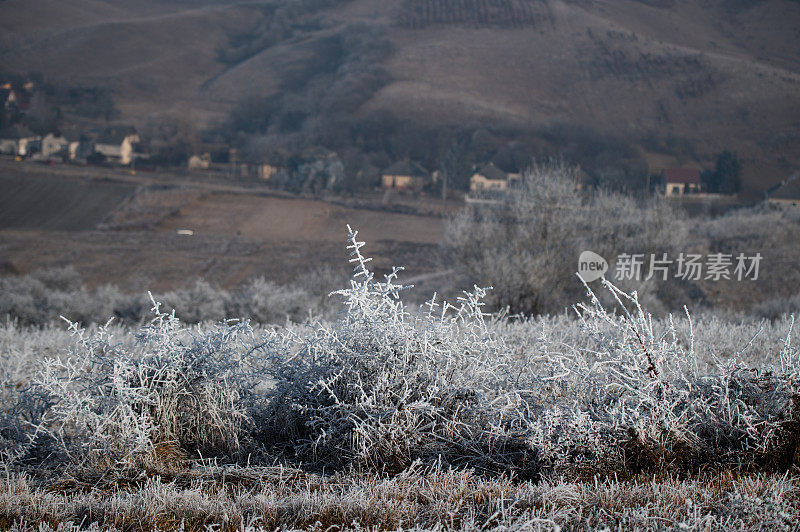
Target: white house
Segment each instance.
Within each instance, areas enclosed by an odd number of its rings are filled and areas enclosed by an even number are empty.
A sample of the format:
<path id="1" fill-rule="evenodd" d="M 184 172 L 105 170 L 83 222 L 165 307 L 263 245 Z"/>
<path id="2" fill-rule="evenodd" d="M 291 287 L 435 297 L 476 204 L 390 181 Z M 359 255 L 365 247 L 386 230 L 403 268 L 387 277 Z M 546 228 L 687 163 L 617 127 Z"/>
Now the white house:
<path id="1" fill-rule="evenodd" d="M 519 178 L 519 174 L 505 172 L 496 167 L 493 163 L 490 162 L 482 167 L 471 176 L 470 181 L 470 192 L 475 193 L 487 191 L 501 191 L 506 190 L 510 182 Z"/>
<path id="2" fill-rule="evenodd" d="M 73 130 L 67 130 L 59 133 L 49 133 L 42 139 L 40 157 L 44 159 L 55 157 L 60 157 L 66 160 L 74 160 L 80 155 L 82 138 L 81 134 Z"/>
<path id="3" fill-rule="evenodd" d="M 663 172 L 665 187 L 665 196 L 675 196 L 701 192 L 701 175 L 699 170 L 694 168 L 667 168 Z"/>
<path id="4" fill-rule="evenodd" d="M 418 188 L 422 188 L 430 178 L 428 171 L 418 164 L 409 160 L 397 162 L 385 169 L 381 173 L 381 180 L 384 188 L 407 189 Z"/>
<path id="5" fill-rule="evenodd" d="M 95 140 L 95 144 L 94 151 L 106 157 L 109 160 L 124 165 L 130 164 L 133 158 L 134 150 L 134 145 L 140 141 L 139 137 L 133 128 L 126 128 L 111 128 L 105 132 Z"/>
<path id="6" fill-rule="evenodd" d="M 25 157 L 38 148 L 38 144 L 41 140 L 41 137 L 37 135 L 24 126 L 12 126 L 0 132 L 0 153 Z"/>
<path id="7" fill-rule="evenodd" d="M 195 154 L 188 158 L 188 168 L 197 170 L 198 169 L 208 169 L 211 164 L 211 155 L 208 153 L 201 154 Z"/>

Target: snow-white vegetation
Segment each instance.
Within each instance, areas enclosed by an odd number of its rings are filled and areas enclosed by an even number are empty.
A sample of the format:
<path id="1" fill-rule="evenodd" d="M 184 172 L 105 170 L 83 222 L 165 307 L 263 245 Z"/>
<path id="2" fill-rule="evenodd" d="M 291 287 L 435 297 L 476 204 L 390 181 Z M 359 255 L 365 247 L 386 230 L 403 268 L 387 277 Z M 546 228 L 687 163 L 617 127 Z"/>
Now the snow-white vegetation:
<path id="1" fill-rule="evenodd" d="M 577 258 L 583 251 L 590 250 L 609 260 L 608 278 L 619 279 L 618 286 L 628 292 L 636 290 L 642 303 L 655 315 L 662 316 L 669 312 L 678 313 L 689 300 L 699 306 L 696 310 L 737 311 L 772 319 L 800 311 L 800 269 L 796 266 L 800 252 L 800 210 L 761 204 L 733 209 L 720 216 L 700 215 L 689 217 L 680 203 L 661 197 L 638 198 L 607 191 L 588 191 L 578 178 L 578 169 L 554 160 L 531 165 L 498 204 L 489 207 L 479 204 L 469 205 L 448 221 L 442 247 L 448 264 L 468 283 L 494 286 L 488 302 L 495 308 L 509 308 L 512 313 L 536 314 L 557 313 L 581 296 L 582 288 L 574 279 Z M 716 253 L 753 255 L 758 252 L 763 257 L 758 282 L 702 278 L 689 281 L 676 275 L 675 265 L 665 280 L 657 276 L 647 279 L 649 256 L 674 260 L 682 253 L 706 255 Z M 615 273 L 615 261 L 620 254 L 640 254 L 646 259 L 640 277 L 620 279 Z M 606 302 L 611 302 L 603 292 L 596 294 Z"/>
<path id="2" fill-rule="evenodd" d="M 693 319 L 689 311 L 655 319 L 640 303 L 637 295 L 600 281 L 584 287 L 585 296 L 568 314 L 516 320 L 486 313 L 483 301 L 489 287 L 474 287 L 452 305 L 433 297 L 418 309 L 405 305 L 399 269 L 381 280 L 374 278 L 354 230 L 348 242 L 355 271 L 349 286 L 333 295 L 342 298 L 343 310 L 336 320 L 254 329 L 248 322 L 230 321 L 188 327 L 153 303 L 153 319 L 141 328 L 70 326 L 71 338 L 54 326 L 33 330 L 8 322 L 0 330 L 2 400 L 0 446 L 5 475 L 0 478 L 0 528 L 55 527 L 61 523 L 124 529 L 278 528 L 449 529 L 749 529 L 769 521 L 771 528 L 790 530 L 799 518 L 797 468 L 800 462 L 800 332 L 789 315 L 771 322 L 729 322 L 709 315 Z"/>
<path id="3" fill-rule="evenodd" d="M 304 321 L 310 316 L 334 317 L 336 313 L 335 302 L 324 296 L 342 283 L 345 276 L 328 268 L 317 268 L 304 274 L 297 282 L 285 286 L 260 277 L 250 279 L 232 290 L 226 290 L 199 279 L 189 286 L 155 295 L 165 311 L 175 310 L 176 316 L 184 323 L 192 324 L 209 321 L 220 321 L 233 316 L 244 316 L 256 323 L 266 324 Z M 113 285 L 104 285 L 93 288 L 86 288 L 75 269 L 69 267 L 40 270 L 24 276 L 0 276 L 0 318 L 8 318 L 22 324 L 43 326 L 52 322 L 60 322 L 59 316 L 69 316 L 71 320 L 85 324 L 105 323 L 111 316 L 128 324 L 139 324 L 151 318 L 151 301 L 146 294 L 125 294 Z"/>

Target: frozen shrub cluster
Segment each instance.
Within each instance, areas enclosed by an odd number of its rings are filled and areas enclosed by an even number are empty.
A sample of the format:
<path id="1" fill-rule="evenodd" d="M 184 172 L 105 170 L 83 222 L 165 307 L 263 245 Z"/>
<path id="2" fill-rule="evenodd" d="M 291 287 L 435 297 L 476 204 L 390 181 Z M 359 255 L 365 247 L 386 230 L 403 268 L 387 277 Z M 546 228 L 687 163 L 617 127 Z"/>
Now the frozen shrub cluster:
<path id="1" fill-rule="evenodd" d="M 527 370 L 528 387 L 536 391 L 531 400 L 541 406 L 529 425 L 529 441 L 546 467 L 574 475 L 625 470 L 704 467 L 752 466 L 769 462 L 786 468 L 792 464 L 800 436 L 797 430 L 800 358 L 791 344 L 793 320 L 782 343 L 770 345 L 778 354 L 776 363 L 748 366 L 738 358 L 756 338 L 758 333 L 724 361 L 712 354 L 703 358 L 696 351 L 693 325 L 687 314 L 688 336 L 683 323 L 677 327 L 672 317 L 657 321 L 641 307 L 635 292 L 629 295 L 605 281 L 605 289 L 616 298 L 616 312 L 607 310 L 590 289 L 590 302 L 576 306 L 583 338 L 577 339 L 561 330 L 550 338 L 544 328 L 539 339 L 523 349 L 522 364 Z"/>
<path id="2" fill-rule="evenodd" d="M 172 291 L 159 296 L 159 300 L 167 311 L 174 311 L 177 318 L 186 323 L 197 323 L 209 321 L 217 322 L 225 319 L 227 310 L 231 297 L 228 292 L 217 288 L 205 281 L 199 280 L 186 289 Z"/>
<path id="3" fill-rule="evenodd" d="M 310 292 L 296 286 L 284 286 L 268 280 L 263 277 L 258 277 L 248 283 L 231 298 L 228 316 L 245 316 L 257 323 L 272 324 L 282 324 L 288 321 L 295 322 L 301 322 L 314 312 L 315 302 Z"/>
<path id="4" fill-rule="evenodd" d="M 340 286 L 340 278 L 328 269 L 308 272 L 301 281 L 288 285 L 280 285 L 258 276 L 231 290 L 225 290 L 202 280 L 197 280 L 190 286 L 156 295 L 166 311 L 173 311 L 183 323 L 212 322 L 234 317 L 265 324 L 283 324 L 288 321 L 301 322 L 311 317 L 333 317 L 338 309 L 326 296 L 334 286 Z M 65 316 L 84 325 L 103 323 L 110 317 L 116 317 L 127 323 L 140 324 L 149 318 L 151 305 L 146 296 L 124 294 L 115 286 L 105 285 L 92 289 L 86 288 L 73 268 L 42 270 L 26 276 L 0 277 L 0 319 L 8 317 L 22 324 L 43 326 Z"/>
<path id="5" fill-rule="evenodd" d="M 753 207 L 731 210 L 722 216 L 699 219 L 692 231 L 693 239 L 705 242 L 709 250 L 730 253 L 762 253 L 761 272 L 757 283 L 741 283 L 734 280 L 715 284 L 705 288 L 705 292 L 715 292 L 719 295 L 714 302 L 719 306 L 751 312 L 756 316 L 773 319 L 785 314 L 798 313 L 798 299 L 795 287 L 800 286 L 800 270 L 797 266 L 797 258 L 800 254 L 800 243 L 797 236 L 800 231 L 800 211 L 794 208 L 761 203 Z"/>
<path id="6" fill-rule="evenodd" d="M 97 466 L 164 465 L 186 453 L 232 456 L 237 453 L 249 419 L 248 408 L 263 372 L 253 370 L 257 346 L 252 329 L 247 323 L 223 323 L 209 328 L 185 329 L 173 314 L 165 314 L 155 302 L 153 321 L 137 331 L 132 344 L 116 343 L 107 326 L 99 327 L 91 335 L 74 323 L 70 326 L 79 340 L 68 356 L 47 359 L 35 382 L 50 402 L 50 408 L 39 429 L 49 432 L 61 445 L 61 449 L 76 460 Z"/>
<path id="7" fill-rule="evenodd" d="M 786 299 L 786 287 L 800 285 L 800 270 L 796 266 L 800 250 L 797 235 L 800 231 L 800 215 L 796 210 L 760 204 L 753 207 L 733 209 L 721 216 L 698 216 L 689 222 L 675 202 L 665 198 L 636 199 L 615 192 L 587 190 L 578 183 L 578 170 L 557 161 L 535 162 L 496 204 L 470 204 L 446 223 L 442 255 L 466 282 L 494 286 L 488 302 L 492 311 L 509 307 L 511 312 L 532 315 L 558 313 L 582 295 L 573 275 L 580 252 L 591 249 L 609 261 L 610 278 L 615 271 L 617 257 L 621 254 L 643 254 L 646 260 L 640 279 L 622 279 L 617 286 L 628 292 L 636 290 L 642 303 L 656 316 L 679 311 L 688 300 L 710 308 L 754 313 L 758 317 L 779 317 L 783 313 L 797 312 L 797 298 Z M 646 280 L 650 254 L 675 260 L 679 253 L 707 255 L 712 253 L 762 255 L 760 274 L 757 282 L 741 282 L 735 279 L 689 281 L 672 276 Z M 597 296 L 607 303 L 604 293 Z"/>
<path id="8" fill-rule="evenodd" d="M 74 319 L 85 323 L 106 321 L 109 316 L 117 315 L 124 316 L 131 314 L 131 298 L 123 296 L 115 287 L 107 285 L 88 290 L 82 283 L 73 268 L 57 268 L 40 271 L 28 276 L 18 277 L 0 277 L 0 317 L 9 316 L 23 324 L 43 324 L 58 320 L 60 315 L 69 315 Z"/>
<path id="9" fill-rule="evenodd" d="M 255 323 L 284 325 L 288 322 L 301 323 L 312 317 L 320 318 L 333 317 L 339 309 L 327 296 L 334 287 L 341 286 L 341 277 L 326 269 L 318 269 L 306 273 L 302 279 L 292 284 L 282 285 L 261 277 L 256 277 L 229 291 L 217 288 L 202 280 L 187 289 L 177 290 L 158 296 L 159 301 L 163 302 L 165 309 L 174 310 L 178 318 L 187 323 L 197 323 L 234 318 L 247 319 Z"/>
<path id="10" fill-rule="evenodd" d="M 42 329 L 34 329 L 21 326 L 17 323 L 8 321 L 0 324 L 0 462 L 13 463 L 29 455 L 34 448 L 34 440 L 27 429 L 40 421 L 44 405 L 37 394 L 31 390 L 30 383 L 42 359 L 55 355 L 69 347 L 69 338 L 63 331 L 50 327 Z"/>
<path id="11" fill-rule="evenodd" d="M 540 337 L 533 350 L 517 348 L 503 333 L 514 328 L 504 321 L 491 322 L 482 311 L 483 289 L 467 295 L 458 307 L 435 310 L 433 301 L 419 312 L 409 312 L 401 302 L 395 272 L 380 283 L 374 280 L 360 251 L 362 245 L 352 233 L 350 248 L 356 264 L 356 278 L 344 292 L 347 313 L 333 325 L 322 324 L 294 338 L 278 330 L 270 349 L 275 355 L 275 388 L 270 399 L 272 437 L 279 435 L 303 457 L 324 463 L 344 462 L 377 469 L 396 469 L 419 457 L 441 457 L 450 462 L 497 468 L 528 474 L 549 470 L 575 476 L 624 471 L 777 463 L 790 466 L 799 438 L 796 430 L 799 358 L 791 343 L 792 323 L 783 341 L 759 350 L 777 349 L 777 363 L 748 366 L 738 358 L 756 339 L 756 334 L 723 359 L 697 354 L 691 317 L 655 319 L 643 309 L 635 292 L 629 294 L 606 282 L 605 289 L 617 310 L 608 310 L 590 289 L 588 302 L 576 306 L 578 322 L 573 332 Z M 536 330 L 529 325 L 522 332 L 531 337 Z"/>
<path id="12" fill-rule="evenodd" d="M 766 466 L 784 469 L 796 463 L 800 441 L 800 363 L 792 317 L 776 323 L 729 323 L 703 316 L 696 325 L 688 315 L 654 319 L 641 305 L 638 296 L 604 282 L 607 306 L 591 289 L 574 314 L 515 321 L 484 313 L 485 290 L 476 287 L 453 306 L 434 298 L 417 310 L 404 305 L 401 296 L 407 287 L 397 282 L 398 268 L 380 282 L 373 276 L 355 231 L 351 231 L 349 247 L 356 272 L 348 288 L 336 292 L 345 302 L 338 320 L 253 330 L 246 321 L 186 328 L 155 304 L 153 321 L 117 342 L 113 335 L 125 330 L 99 326 L 92 334 L 73 324 L 78 343 L 67 357 L 48 358 L 35 381 L 48 406 L 41 416 L 17 407 L 4 409 L 7 448 L 36 438 L 20 439 L 19 429 L 46 433 L 75 460 L 100 466 L 162 463 L 188 455 L 234 459 L 239 455 L 294 460 L 317 467 L 352 467 L 369 471 L 398 472 L 418 460 L 537 478 L 551 473 L 577 478 L 635 472 Z M 20 407 L 27 404 L 7 386 L 4 398 Z M 10 384 L 19 381 L 20 370 L 3 379 Z"/>
<path id="13" fill-rule="evenodd" d="M 788 315 L 796 315 L 800 314 L 800 292 L 794 296 L 783 298 L 777 298 L 762 302 L 754 307 L 753 314 L 772 320 L 776 320 Z"/>
<path id="14" fill-rule="evenodd" d="M 349 247 L 356 272 L 349 288 L 336 292 L 345 298 L 346 313 L 332 325 L 321 324 L 308 334 L 293 339 L 278 332 L 270 348 L 275 355 L 275 386 L 268 415 L 272 437 L 290 443 L 297 455 L 326 463 L 348 463 L 373 469 L 395 471 L 407 466 L 417 457 L 444 455 L 457 461 L 496 461 L 502 458 L 503 434 L 491 432 L 491 402 L 509 388 L 511 377 L 502 341 L 490 331 L 482 311 L 484 290 L 477 288 L 460 299 L 459 307 L 436 303 L 434 296 L 420 312 L 409 313 L 399 296 L 406 287 L 396 284 L 398 268 L 381 282 L 374 279 L 355 233 L 351 230 Z"/>

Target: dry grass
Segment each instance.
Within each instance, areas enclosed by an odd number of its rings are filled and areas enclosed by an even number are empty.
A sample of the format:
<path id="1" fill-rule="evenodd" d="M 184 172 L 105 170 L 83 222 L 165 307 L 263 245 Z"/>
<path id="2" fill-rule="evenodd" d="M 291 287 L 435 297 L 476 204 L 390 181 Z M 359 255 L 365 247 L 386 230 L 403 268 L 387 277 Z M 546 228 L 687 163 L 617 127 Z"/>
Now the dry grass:
<path id="1" fill-rule="evenodd" d="M 127 530 L 203 530 L 210 526 L 223 530 L 266 530 L 289 529 L 324 530 L 472 529 L 583 530 L 618 529 L 699 530 L 756 529 L 768 522 L 774 530 L 791 530 L 800 515 L 798 479 L 792 476 L 726 472 L 705 474 L 690 478 L 641 476 L 622 481 L 596 479 L 583 482 L 566 482 L 551 478 L 535 483 L 482 477 L 472 472 L 414 466 L 393 478 L 351 474 L 320 476 L 286 468 L 227 468 L 197 467 L 177 477 L 145 476 L 127 481 L 87 479 L 65 482 L 12 474 L 0 482 L 0 530 L 76 525 Z"/>

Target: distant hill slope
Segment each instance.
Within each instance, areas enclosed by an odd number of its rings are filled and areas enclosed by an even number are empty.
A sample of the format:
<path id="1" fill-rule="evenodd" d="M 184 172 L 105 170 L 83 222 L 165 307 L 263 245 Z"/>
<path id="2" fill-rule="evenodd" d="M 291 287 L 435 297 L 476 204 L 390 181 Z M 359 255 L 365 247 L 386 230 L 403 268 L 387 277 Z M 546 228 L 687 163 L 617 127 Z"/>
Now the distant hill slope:
<path id="1" fill-rule="evenodd" d="M 205 121 L 220 117 L 237 101 L 251 95 L 269 95 L 287 89 L 287 78 L 321 67 L 313 44 L 353 23 L 376 27 L 394 43 L 394 52 L 383 63 L 391 78 L 359 110 L 391 109 L 398 116 L 434 124 L 457 124 L 484 121 L 509 124 L 560 121 L 638 135 L 674 136 L 695 143 L 698 160 L 705 161 L 726 146 L 740 151 L 752 187 L 774 182 L 800 162 L 800 2 L 784 0 L 602 0 L 335 0 L 297 1 L 276 15 L 276 3 L 262 1 L 156 0 L 7 0 L 0 3 L 0 67 L 17 71 L 39 70 L 49 78 L 113 86 L 125 119 L 135 122 L 158 110 L 182 109 Z"/>

